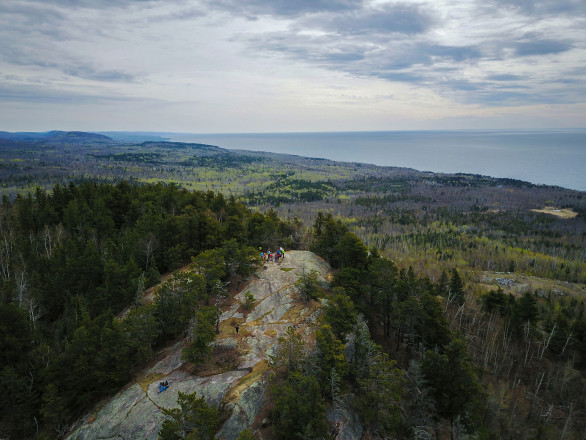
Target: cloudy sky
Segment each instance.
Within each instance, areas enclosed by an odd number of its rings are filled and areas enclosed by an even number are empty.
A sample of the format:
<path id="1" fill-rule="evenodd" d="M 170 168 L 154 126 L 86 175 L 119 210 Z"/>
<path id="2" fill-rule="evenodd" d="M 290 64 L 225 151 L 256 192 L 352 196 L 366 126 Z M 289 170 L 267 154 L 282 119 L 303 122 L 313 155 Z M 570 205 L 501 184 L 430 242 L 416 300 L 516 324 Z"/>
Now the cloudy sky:
<path id="1" fill-rule="evenodd" d="M 355 0 L 0 0 L 0 130 L 14 131 L 73 130 L 140 130 L 211 133 L 216 132 L 257 132 L 495 128 L 545 128 L 586 127 L 586 0 L 413 0 L 407 1 Z"/>

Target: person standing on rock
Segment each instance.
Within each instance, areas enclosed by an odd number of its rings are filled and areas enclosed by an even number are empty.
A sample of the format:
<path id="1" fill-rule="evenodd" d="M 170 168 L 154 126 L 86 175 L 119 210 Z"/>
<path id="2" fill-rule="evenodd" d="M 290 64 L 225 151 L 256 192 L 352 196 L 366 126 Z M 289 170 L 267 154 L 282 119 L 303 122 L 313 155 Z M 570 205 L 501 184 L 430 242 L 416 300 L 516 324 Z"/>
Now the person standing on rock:
<path id="1" fill-rule="evenodd" d="M 236 332 L 237 336 L 239 333 L 239 326 L 237 323 L 235 327 Z"/>

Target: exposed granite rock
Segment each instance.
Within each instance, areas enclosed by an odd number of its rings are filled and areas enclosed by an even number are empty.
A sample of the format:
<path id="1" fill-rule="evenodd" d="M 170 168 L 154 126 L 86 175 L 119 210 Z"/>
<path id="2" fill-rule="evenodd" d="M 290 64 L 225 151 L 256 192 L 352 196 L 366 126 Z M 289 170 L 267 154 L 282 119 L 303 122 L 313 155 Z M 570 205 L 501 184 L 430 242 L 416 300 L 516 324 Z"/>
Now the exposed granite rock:
<path id="1" fill-rule="evenodd" d="M 514 283 L 515 285 L 515 280 L 511 278 L 507 278 L 501 277 L 495 279 L 499 285 L 508 287 L 513 285 Z"/>
<path id="2" fill-rule="evenodd" d="M 162 423 L 165 418 L 160 409 L 177 407 L 178 392 L 191 393 L 197 390 L 198 394 L 205 396 L 207 402 L 212 405 L 218 406 L 227 390 L 242 377 L 248 373 L 244 371 L 234 371 L 214 376 L 203 378 L 192 376 L 182 371 L 176 371 L 165 377 L 170 384 L 168 389 L 162 392 L 158 392 L 158 384 L 159 380 L 152 383 L 144 391 L 139 385 L 135 384 L 120 392 L 107 404 L 99 410 L 93 421 L 89 418 L 71 434 L 68 438 L 72 440 L 87 440 L 99 438 L 136 439 L 156 439 Z"/>
<path id="3" fill-rule="evenodd" d="M 181 367 L 184 363 L 181 359 L 182 351 L 186 344 L 186 340 L 182 340 L 177 342 L 171 346 L 164 349 L 160 352 L 162 359 L 156 363 L 153 367 L 148 369 L 145 375 L 158 374 L 167 375 Z"/>
<path id="4" fill-rule="evenodd" d="M 85 440 L 100 438 L 142 438 L 147 439 L 156 438 L 157 426 L 161 420 L 157 416 L 159 411 L 149 399 L 144 391 L 139 385 L 135 384 L 119 393 L 106 405 L 101 409 L 95 419 L 89 418 L 85 424 L 80 426 L 68 439 Z"/>
<path id="5" fill-rule="evenodd" d="M 225 422 L 217 436 L 220 440 L 233 440 L 237 439 L 241 431 L 251 426 L 254 422 L 256 417 L 261 411 L 265 403 L 265 383 L 260 382 L 253 382 L 240 396 L 238 403 L 232 404 L 232 416 Z"/>
<path id="6" fill-rule="evenodd" d="M 341 402 L 334 407 L 330 407 L 327 412 L 328 421 L 331 423 L 335 440 L 357 440 L 361 439 L 363 432 L 363 428 L 360 422 L 358 414 L 350 409 L 348 404 L 346 402 L 352 399 L 352 395 L 348 395 L 341 399 Z"/>
<path id="7" fill-rule="evenodd" d="M 116 395 L 106 404 L 78 422 L 76 428 L 67 438 L 72 440 L 107 439 L 127 440 L 136 439 L 156 439 L 165 417 L 160 409 L 177 407 L 178 392 L 191 393 L 195 391 L 216 407 L 221 406 L 232 413 L 220 430 L 218 438 L 228 440 L 236 439 L 241 431 L 252 427 L 266 403 L 266 384 L 263 378 L 269 356 L 274 352 L 278 338 L 292 325 L 310 342 L 314 336 L 312 326 L 320 312 L 320 304 L 316 302 L 308 304 L 299 301 L 294 283 L 303 272 L 317 271 L 319 280 L 324 283 L 330 275 L 329 267 L 324 260 L 309 252 L 299 251 L 288 251 L 285 260 L 277 263 L 268 261 L 243 291 L 236 295 L 221 316 L 220 321 L 237 320 L 240 324 L 240 334 L 236 335 L 232 327 L 218 335 L 214 344 L 222 349 L 237 350 L 241 353 L 240 362 L 236 370 L 205 377 L 194 376 L 184 371 L 181 353 L 186 341 L 180 341 L 161 351 L 159 361 L 140 375 L 142 387 L 137 383 L 131 384 Z M 344 439 L 354 439 L 358 429 L 352 414 L 338 411 L 332 420 L 337 424 L 343 424 L 349 436 L 337 438 Z M 256 304 L 247 315 L 237 312 L 246 292 L 254 294 Z M 161 380 L 167 380 L 171 386 L 160 394 L 157 386 Z"/>

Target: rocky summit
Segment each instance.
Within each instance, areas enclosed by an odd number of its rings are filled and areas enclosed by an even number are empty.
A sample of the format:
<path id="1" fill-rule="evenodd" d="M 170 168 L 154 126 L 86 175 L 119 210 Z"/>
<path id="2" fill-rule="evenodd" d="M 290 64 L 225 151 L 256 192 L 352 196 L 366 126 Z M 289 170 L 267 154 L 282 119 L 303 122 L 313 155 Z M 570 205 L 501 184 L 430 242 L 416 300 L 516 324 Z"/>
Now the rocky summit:
<path id="1" fill-rule="evenodd" d="M 223 308 L 220 320 L 220 331 L 214 343 L 214 353 L 232 353 L 235 361 L 224 371 L 203 367 L 197 375 L 190 374 L 190 368 L 181 360 L 181 352 L 187 341 L 179 341 L 158 353 L 154 364 L 138 374 L 136 379 L 108 401 L 78 422 L 76 427 L 67 438 L 71 440 L 108 439 L 126 440 L 135 439 L 156 439 L 165 417 L 161 409 L 177 407 L 178 392 L 189 393 L 196 391 L 198 396 L 205 396 L 207 402 L 223 409 L 223 413 L 228 415 L 218 434 L 218 439 L 235 440 L 243 429 L 255 429 L 262 424 L 264 407 L 267 403 L 265 374 L 268 369 L 269 356 L 275 351 L 279 337 L 292 325 L 309 340 L 313 341 L 313 324 L 320 313 L 320 302 L 306 303 L 300 300 L 295 283 L 302 274 L 315 270 L 319 275 L 319 280 L 325 283 L 331 276 L 330 268 L 324 260 L 310 252 L 300 251 L 288 251 L 284 260 L 277 263 L 268 261 Z M 242 306 L 251 295 L 255 299 L 248 311 Z M 158 384 L 166 380 L 169 384 L 169 388 L 159 393 Z"/>

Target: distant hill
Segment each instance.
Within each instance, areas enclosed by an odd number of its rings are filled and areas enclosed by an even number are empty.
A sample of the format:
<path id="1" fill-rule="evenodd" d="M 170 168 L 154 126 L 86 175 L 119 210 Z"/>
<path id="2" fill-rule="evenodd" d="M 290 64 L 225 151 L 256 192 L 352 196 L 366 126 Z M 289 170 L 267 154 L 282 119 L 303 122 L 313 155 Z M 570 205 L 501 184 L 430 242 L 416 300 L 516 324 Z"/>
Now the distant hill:
<path id="1" fill-rule="evenodd" d="M 76 131 L 50 131 L 41 133 L 31 132 L 0 132 L 0 139 L 4 139 L 20 141 L 25 141 L 38 143 L 55 144 L 62 144 L 62 143 L 87 145 L 88 144 L 114 144 L 117 142 L 110 137 L 100 134 L 91 133 Z"/>
<path id="2" fill-rule="evenodd" d="M 148 149 L 159 148 L 171 149 L 180 150 L 185 150 L 198 153 L 197 155 L 207 155 L 228 154 L 231 152 L 224 148 L 216 146 L 204 144 L 194 143 L 170 142 L 166 141 L 158 142 L 143 142 L 140 146 Z"/>
<path id="3" fill-rule="evenodd" d="M 16 140 L 27 141 L 45 139 L 53 132 L 44 132 L 40 133 L 34 132 L 10 132 L 0 131 L 0 139 Z"/>
<path id="4" fill-rule="evenodd" d="M 154 133 L 146 132 L 112 131 L 106 131 L 104 132 L 97 132 L 97 134 L 105 135 L 112 139 L 116 141 L 127 143 L 157 142 L 166 141 L 170 139 L 168 137 L 164 137 Z"/>

